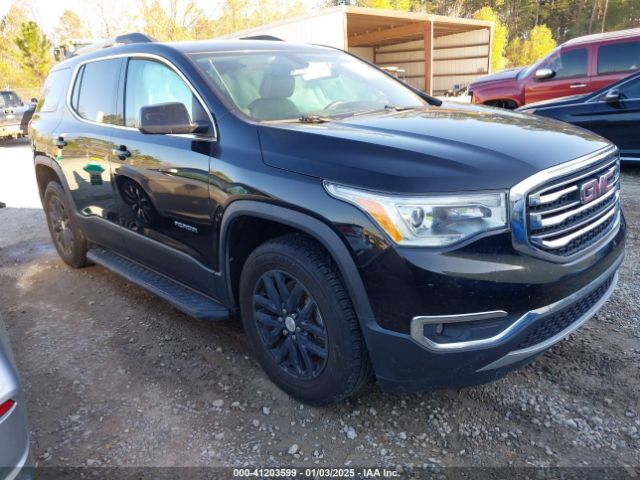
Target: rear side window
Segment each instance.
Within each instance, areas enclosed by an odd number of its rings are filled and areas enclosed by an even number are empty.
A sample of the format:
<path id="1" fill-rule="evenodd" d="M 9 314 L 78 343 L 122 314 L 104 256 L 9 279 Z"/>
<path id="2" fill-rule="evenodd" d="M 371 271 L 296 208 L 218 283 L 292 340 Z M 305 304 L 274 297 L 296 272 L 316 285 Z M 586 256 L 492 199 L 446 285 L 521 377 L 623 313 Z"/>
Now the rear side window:
<path id="1" fill-rule="evenodd" d="M 598 50 L 598 73 L 601 74 L 630 71 L 640 69 L 640 41 L 634 41 L 632 42 L 627 42 L 601 46 Z"/>
<path id="2" fill-rule="evenodd" d="M 117 114 L 117 91 L 122 59 L 113 59 L 96 61 L 85 64 L 77 78 L 72 97 L 72 105 L 78 114 L 83 118 L 93 122 L 118 125 L 123 125 L 122 116 Z M 78 90 L 76 99 L 76 88 Z"/>
<path id="3" fill-rule="evenodd" d="M 551 69 L 556 73 L 553 79 L 558 79 L 585 76 L 587 75 L 587 62 L 588 54 L 587 49 L 583 48 L 576 49 L 562 52 L 551 60 L 546 66 Z"/>
<path id="4" fill-rule="evenodd" d="M 51 72 L 47 78 L 40 94 L 40 99 L 38 104 L 36 110 L 40 112 L 54 112 L 64 100 L 64 94 L 70 73 L 70 69 L 62 69 Z"/>

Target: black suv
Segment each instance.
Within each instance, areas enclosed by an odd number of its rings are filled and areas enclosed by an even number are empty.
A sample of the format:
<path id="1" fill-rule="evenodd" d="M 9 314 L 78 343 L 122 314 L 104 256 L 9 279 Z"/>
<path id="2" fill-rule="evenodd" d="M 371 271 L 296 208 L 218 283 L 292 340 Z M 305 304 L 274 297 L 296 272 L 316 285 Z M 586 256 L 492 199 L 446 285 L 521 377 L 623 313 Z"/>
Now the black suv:
<path id="1" fill-rule="evenodd" d="M 623 255 L 625 225 L 619 204 L 619 154 L 609 142 L 589 132 L 555 121 L 496 109 L 441 103 L 356 57 L 332 48 L 249 39 L 164 44 L 141 40 L 84 54 L 54 66 L 31 124 L 35 168 L 52 238 L 63 261 L 76 268 L 96 262 L 158 295 L 186 313 L 205 320 L 216 320 L 240 313 L 251 349 L 272 380 L 290 395 L 310 404 L 325 404 L 346 398 L 374 376 L 385 391 L 410 392 L 491 381 L 529 362 L 589 319 L 611 295 Z"/>

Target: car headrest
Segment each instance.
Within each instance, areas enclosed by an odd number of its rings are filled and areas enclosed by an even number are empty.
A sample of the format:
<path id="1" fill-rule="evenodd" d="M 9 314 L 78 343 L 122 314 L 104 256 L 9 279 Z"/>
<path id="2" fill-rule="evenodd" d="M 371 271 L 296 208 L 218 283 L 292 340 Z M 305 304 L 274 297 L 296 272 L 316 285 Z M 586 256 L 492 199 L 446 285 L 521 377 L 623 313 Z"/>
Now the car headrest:
<path id="1" fill-rule="evenodd" d="M 260 86 L 260 94 L 261 98 L 270 99 L 282 99 L 290 97 L 293 93 L 295 85 L 295 80 L 293 76 L 291 76 L 291 70 L 290 66 L 281 64 L 273 64 L 266 70 Z"/>

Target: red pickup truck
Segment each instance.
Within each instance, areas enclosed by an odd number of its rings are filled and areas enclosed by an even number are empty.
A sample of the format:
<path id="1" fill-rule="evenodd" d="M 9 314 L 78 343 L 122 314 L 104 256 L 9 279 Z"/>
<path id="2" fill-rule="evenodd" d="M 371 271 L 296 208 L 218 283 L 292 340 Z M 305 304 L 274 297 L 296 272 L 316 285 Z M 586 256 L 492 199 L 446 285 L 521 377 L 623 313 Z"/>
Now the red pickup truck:
<path id="1" fill-rule="evenodd" d="M 533 65 L 506 70 L 486 76 L 471 83 L 469 89 L 473 103 L 513 109 L 534 102 L 572 95 L 587 93 L 600 89 L 640 69 L 640 28 L 585 36 L 567 41 Z"/>

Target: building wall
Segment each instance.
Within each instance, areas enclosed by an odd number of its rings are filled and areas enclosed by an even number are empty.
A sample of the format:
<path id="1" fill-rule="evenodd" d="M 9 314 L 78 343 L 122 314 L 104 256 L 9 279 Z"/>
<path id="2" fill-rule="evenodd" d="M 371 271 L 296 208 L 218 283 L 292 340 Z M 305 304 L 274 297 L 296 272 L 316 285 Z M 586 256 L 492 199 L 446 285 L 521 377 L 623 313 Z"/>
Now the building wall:
<path id="1" fill-rule="evenodd" d="M 349 47 L 348 50 L 351 53 L 357 56 L 370 62 L 374 62 L 374 49 L 371 47 Z"/>
<path id="2" fill-rule="evenodd" d="M 380 66 L 396 66 L 405 70 L 405 81 L 417 88 L 424 90 L 425 86 L 425 60 L 424 41 L 420 40 L 416 41 L 406 42 L 375 48 L 375 53 L 374 62 Z"/>
<path id="3" fill-rule="evenodd" d="M 489 37 L 490 33 L 488 29 L 471 31 L 463 33 L 438 37 L 434 40 L 433 73 L 433 94 L 439 95 L 456 84 L 468 84 L 472 81 L 488 73 L 489 55 Z"/>

